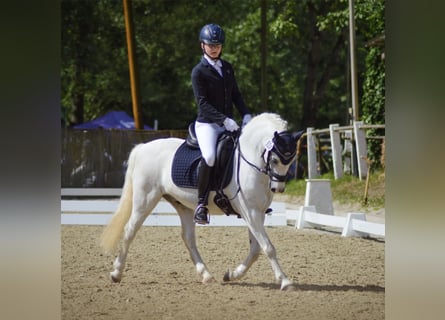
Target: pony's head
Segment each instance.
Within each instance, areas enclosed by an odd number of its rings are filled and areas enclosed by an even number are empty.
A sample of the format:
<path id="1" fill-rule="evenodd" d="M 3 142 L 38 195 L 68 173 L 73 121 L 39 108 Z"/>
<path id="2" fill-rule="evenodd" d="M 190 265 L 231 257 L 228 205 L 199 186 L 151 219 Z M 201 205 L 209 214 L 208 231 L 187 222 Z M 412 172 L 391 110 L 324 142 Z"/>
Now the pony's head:
<path id="1" fill-rule="evenodd" d="M 285 183 L 288 170 L 296 155 L 296 148 L 297 142 L 304 131 L 293 133 L 287 130 L 287 122 L 278 115 L 271 113 L 263 113 L 253 118 L 243 129 L 243 136 L 248 136 L 253 138 L 248 141 L 249 145 L 257 144 L 257 152 L 261 152 L 261 156 L 263 163 L 259 165 L 254 165 L 258 170 L 268 175 L 270 179 L 269 187 L 272 192 L 283 192 L 285 188 Z M 248 160 L 244 159 L 251 165 Z"/>
<path id="2" fill-rule="evenodd" d="M 287 175 L 290 165 L 295 160 L 296 152 L 297 142 L 302 133 L 302 131 L 295 133 L 287 131 L 278 132 L 276 130 L 272 139 L 266 144 L 263 155 L 263 159 L 265 164 L 266 173 L 270 176 L 270 190 L 273 192 L 284 192 Z"/>

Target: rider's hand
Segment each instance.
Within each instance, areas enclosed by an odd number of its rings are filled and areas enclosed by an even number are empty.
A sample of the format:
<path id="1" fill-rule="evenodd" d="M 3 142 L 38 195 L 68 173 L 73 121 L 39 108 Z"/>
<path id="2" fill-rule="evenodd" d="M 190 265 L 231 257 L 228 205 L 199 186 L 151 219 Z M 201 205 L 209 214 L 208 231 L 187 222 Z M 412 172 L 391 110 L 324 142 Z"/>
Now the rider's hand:
<path id="1" fill-rule="evenodd" d="M 250 114 L 245 114 L 242 121 L 242 127 L 243 127 L 252 119 L 252 115 Z"/>
<path id="2" fill-rule="evenodd" d="M 223 124 L 226 130 L 232 132 L 238 130 L 239 128 L 238 124 L 232 119 L 227 117 L 224 121 Z"/>

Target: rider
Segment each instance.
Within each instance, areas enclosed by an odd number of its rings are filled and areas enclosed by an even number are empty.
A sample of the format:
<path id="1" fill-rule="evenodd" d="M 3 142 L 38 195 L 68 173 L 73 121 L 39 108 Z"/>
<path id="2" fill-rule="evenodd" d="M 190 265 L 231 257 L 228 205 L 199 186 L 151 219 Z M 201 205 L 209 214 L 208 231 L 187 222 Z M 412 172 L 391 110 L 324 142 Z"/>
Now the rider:
<path id="1" fill-rule="evenodd" d="M 198 203 L 194 215 L 194 221 L 199 224 L 208 224 L 208 204 L 209 186 L 211 170 L 215 163 L 216 149 L 216 143 L 219 135 L 226 130 L 232 132 L 238 130 L 239 126 L 233 118 L 233 104 L 235 105 L 242 117 L 243 127 L 251 118 L 251 112 L 244 102 L 236 81 L 232 65 L 228 62 L 220 58 L 225 38 L 223 29 L 218 24 L 206 24 L 200 31 L 199 38 L 203 56 L 201 60 L 192 70 L 191 77 L 194 95 L 199 109 L 195 123 L 195 131 L 202 155 L 202 159 L 199 165 L 198 182 Z"/>

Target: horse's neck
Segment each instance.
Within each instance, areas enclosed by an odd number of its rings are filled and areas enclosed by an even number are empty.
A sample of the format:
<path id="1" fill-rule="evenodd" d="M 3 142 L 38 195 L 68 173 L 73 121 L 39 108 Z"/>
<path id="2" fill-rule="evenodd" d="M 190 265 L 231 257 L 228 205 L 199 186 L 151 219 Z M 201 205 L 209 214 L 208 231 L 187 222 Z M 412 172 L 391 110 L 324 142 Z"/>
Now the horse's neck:
<path id="1" fill-rule="evenodd" d="M 239 141 L 240 145 L 241 151 L 246 158 L 250 161 L 256 165 L 260 165 L 262 162 L 261 156 L 265 148 L 267 141 L 271 139 L 271 135 L 263 134 L 259 134 L 257 135 L 245 136 L 241 136 Z"/>
<path id="2" fill-rule="evenodd" d="M 274 114 L 265 113 L 256 117 L 250 122 L 247 125 L 240 138 L 240 145 L 243 154 L 249 157 L 249 159 L 255 159 L 255 164 L 258 165 L 262 161 L 261 156 L 267 144 L 273 137 L 275 132 L 280 132 L 286 129 L 287 123 L 279 118 L 279 116 Z"/>

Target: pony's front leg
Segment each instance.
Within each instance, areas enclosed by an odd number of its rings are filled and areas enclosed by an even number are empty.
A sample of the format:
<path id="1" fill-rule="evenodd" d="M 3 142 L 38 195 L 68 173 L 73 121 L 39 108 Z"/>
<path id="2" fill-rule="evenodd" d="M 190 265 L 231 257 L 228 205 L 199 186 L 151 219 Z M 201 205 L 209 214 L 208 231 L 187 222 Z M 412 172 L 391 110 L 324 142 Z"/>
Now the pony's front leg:
<path id="1" fill-rule="evenodd" d="M 184 207 L 180 208 L 176 207 L 180 216 L 182 232 L 181 235 L 184 242 L 189 252 L 191 258 L 195 266 L 197 273 L 202 277 L 202 283 L 208 283 L 216 281 L 209 271 L 207 267 L 203 261 L 197 248 L 196 242 L 195 231 L 195 224 L 193 220 L 193 210 Z"/>
<path id="2" fill-rule="evenodd" d="M 247 272 L 251 266 L 258 258 L 260 254 L 261 249 L 257 241 L 249 229 L 249 238 L 250 248 L 249 253 L 247 257 L 244 262 L 237 266 L 234 271 L 228 270 L 225 274 L 223 280 L 227 282 L 227 281 L 231 281 L 239 279 L 243 277 Z"/>
<path id="3" fill-rule="evenodd" d="M 264 226 L 264 222 L 259 219 L 248 219 L 246 221 L 249 228 L 261 248 L 268 258 L 271 264 L 277 282 L 281 283 L 281 290 L 296 290 L 294 283 L 289 279 L 287 277 L 283 271 L 278 261 L 276 254 L 276 250 L 269 238 L 267 234 Z"/>

